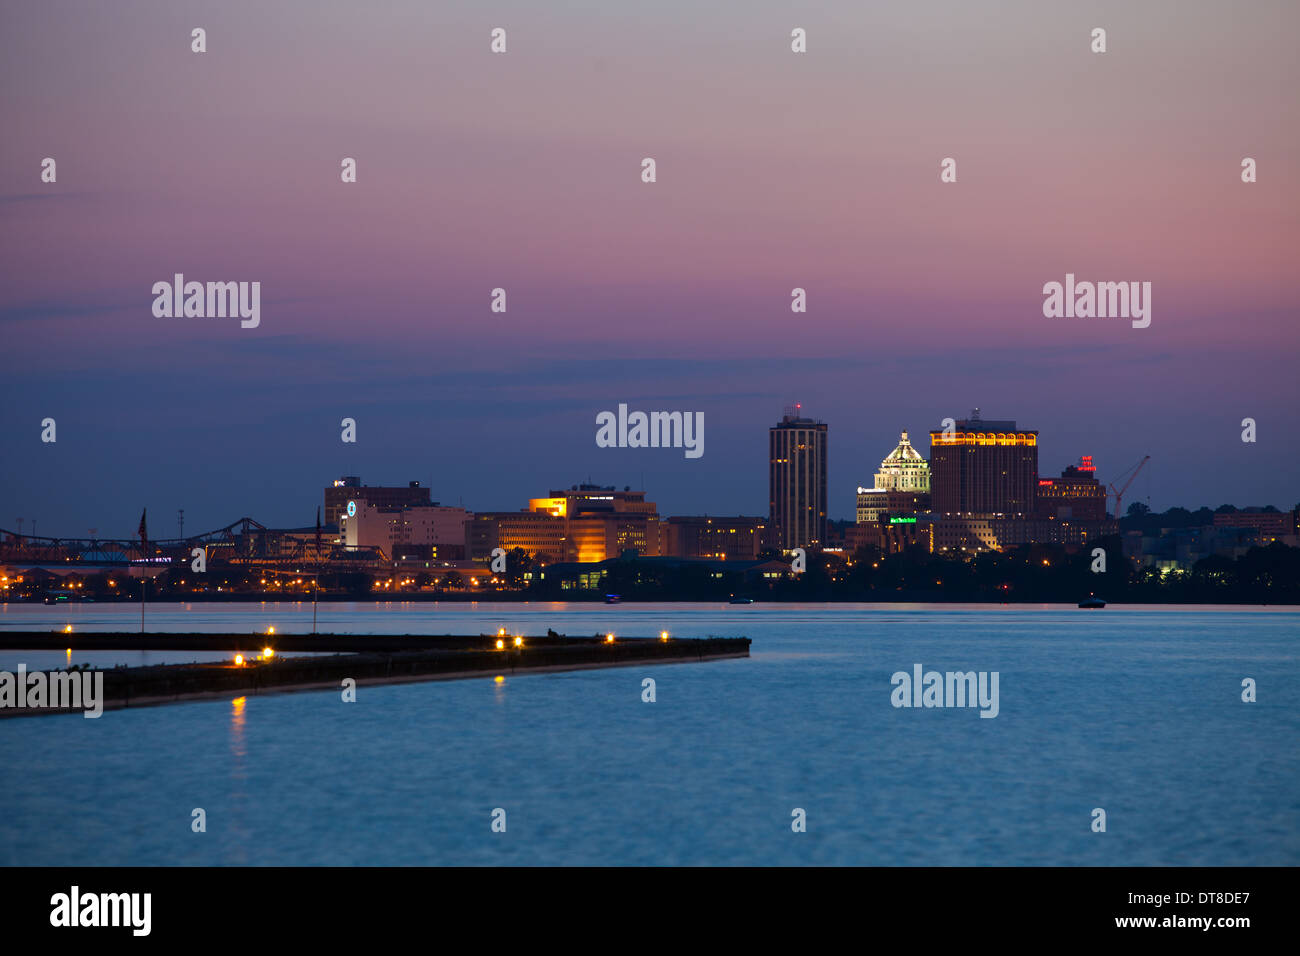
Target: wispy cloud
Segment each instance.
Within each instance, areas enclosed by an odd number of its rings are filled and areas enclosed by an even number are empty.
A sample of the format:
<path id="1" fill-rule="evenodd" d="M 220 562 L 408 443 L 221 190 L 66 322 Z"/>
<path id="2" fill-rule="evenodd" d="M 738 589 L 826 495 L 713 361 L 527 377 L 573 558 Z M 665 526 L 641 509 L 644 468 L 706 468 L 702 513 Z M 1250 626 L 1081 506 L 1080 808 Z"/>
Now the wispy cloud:
<path id="1" fill-rule="evenodd" d="M 0 194 L 0 205 L 5 205 L 34 202 L 91 198 L 101 194 L 89 191 L 52 191 L 45 192 L 8 194 Z"/>

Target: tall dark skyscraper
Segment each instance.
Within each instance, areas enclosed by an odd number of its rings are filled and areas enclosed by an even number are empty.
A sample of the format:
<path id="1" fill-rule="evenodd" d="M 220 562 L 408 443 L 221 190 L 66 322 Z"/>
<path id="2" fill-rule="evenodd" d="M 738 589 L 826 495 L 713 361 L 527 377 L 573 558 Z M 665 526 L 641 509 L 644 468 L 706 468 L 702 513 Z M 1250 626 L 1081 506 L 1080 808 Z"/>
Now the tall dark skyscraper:
<path id="1" fill-rule="evenodd" d="M 931 508 L 935 514 L 1032 514 L 1035 508 L 1038 474 L 1037 430 L 1018 430 L 1015 421 L 980 420 L 977 409 L 969 420 L 956 421 L 954 432 L 930 431 Z"/>
<path id="2" fill-rule="evenodd" d="M 800 406 L 787 409 L 781 422 L 770 429 L 770 531 L 774 544 L 781 549 L 822 547 L 826 541 L 827 521 L 827 453 L 828 433 L 827 424 L 800 416 Z"/>

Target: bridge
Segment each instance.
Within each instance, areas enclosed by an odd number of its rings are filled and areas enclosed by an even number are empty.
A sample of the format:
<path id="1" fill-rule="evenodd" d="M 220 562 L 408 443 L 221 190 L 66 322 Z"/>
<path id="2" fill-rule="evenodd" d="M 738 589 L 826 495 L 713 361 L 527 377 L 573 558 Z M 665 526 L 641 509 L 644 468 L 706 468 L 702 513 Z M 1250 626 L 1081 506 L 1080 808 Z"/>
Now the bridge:
<path id="1" fill-rule="evenodd" d="M 344 549 L 322 532 L 318 549 L 316 529 L 272 529 L 249 517 L 243 517 L 224 527 L 189 537 L 152 540 L 87 537 L 38 537 L 0 528 L 0 566 L 16 571 L 41 570 L 58 575 L 78 574 L 83 575 L 114 571 L 134 576 L 151 575 L 192 562 L 194 549 L 206 549 L 207 566 L 235 566 L 276 572 L 297 568 L 330 571 L 358 570 L 392 566 L 389 558 L 380 547 Z"/>

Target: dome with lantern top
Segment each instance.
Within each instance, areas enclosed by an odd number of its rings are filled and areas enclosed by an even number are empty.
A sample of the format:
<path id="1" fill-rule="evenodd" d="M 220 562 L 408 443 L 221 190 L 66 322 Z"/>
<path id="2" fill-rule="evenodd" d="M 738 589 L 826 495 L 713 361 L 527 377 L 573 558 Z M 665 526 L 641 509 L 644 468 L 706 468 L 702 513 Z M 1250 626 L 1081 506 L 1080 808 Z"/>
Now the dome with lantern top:
<path id="1" fill-rule="evenodd" d="M 880 470 L 875 477 L 875 488 L 879 490 L 891 490 L 930 493 L 930 470 L 927 462 L 910 443 L 907 430 L 903 430 L 900 435 L 900 441 L 894 450 L 882 461 Z"/>

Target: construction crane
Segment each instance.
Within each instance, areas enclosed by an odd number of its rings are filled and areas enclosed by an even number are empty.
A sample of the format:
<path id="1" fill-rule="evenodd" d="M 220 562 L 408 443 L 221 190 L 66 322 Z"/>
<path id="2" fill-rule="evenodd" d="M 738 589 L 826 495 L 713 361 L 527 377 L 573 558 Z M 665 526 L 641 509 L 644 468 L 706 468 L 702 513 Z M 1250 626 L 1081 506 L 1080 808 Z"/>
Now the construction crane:
<path id="1" fill-rule="evenodd" d="M 1123 517 L 1121 510 L 1123 496 L 1151 456 L 1147 455 L 1134 466 L 1119 475 L 1116 481 L 1121 480 L 1128 476 L 1122 487 L 1117 490 L 1113 482 L 1108 485 L 1109 490 L 1115 499 L 1115 506 L 1114 517 L 1118 520 Z"/>

